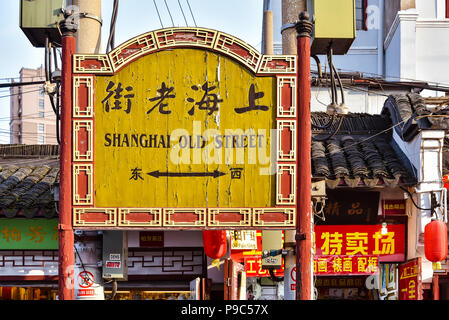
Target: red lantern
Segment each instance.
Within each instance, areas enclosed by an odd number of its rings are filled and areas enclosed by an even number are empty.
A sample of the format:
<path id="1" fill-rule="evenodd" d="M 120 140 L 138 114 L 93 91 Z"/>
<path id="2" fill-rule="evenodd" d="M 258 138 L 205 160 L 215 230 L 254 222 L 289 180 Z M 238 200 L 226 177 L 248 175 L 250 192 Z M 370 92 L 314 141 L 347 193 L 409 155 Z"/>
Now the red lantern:
<path id="1" fill-rule="evenodd" d="M 447 256 L 448 252 L 448 248 L 447 227 L 445 222 L 438 220 L 433 220 L 425 226 L 424 235 L 424 243 L 425 255 L 428 260 L 432 262 L 438 262 L 444 260 Z"/>
<path id="2" fill-rule="evenodd" d="M 203 230 L 203 243 L 205 254 L 209 257 L 213 259 L 218 259 L 222 257 L 226 254 L 227 250 L 227 238 L 225 230 Z"/>
<path id="3" fill-rule="evenodd" d="M 445 174 L 447 175 L 444 175 L 443 180 L 444 187 L 447 189 L 449 189 L 449 174 Z"/>

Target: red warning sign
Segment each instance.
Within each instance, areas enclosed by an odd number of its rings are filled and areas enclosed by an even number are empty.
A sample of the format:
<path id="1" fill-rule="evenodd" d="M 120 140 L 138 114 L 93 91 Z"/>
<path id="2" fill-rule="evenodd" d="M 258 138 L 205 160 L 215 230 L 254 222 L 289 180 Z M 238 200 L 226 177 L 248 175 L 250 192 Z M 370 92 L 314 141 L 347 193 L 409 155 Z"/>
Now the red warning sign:
<path id="1" fill-rule="evenodd" d="M 92 273 L 88 271 L 82 271 L 84 272 L 80 272 L 78 276 L 78 282 L 80 287 L 83 288 L 87 288 L 91 287 L 94 283 L 94 277 Z"/>

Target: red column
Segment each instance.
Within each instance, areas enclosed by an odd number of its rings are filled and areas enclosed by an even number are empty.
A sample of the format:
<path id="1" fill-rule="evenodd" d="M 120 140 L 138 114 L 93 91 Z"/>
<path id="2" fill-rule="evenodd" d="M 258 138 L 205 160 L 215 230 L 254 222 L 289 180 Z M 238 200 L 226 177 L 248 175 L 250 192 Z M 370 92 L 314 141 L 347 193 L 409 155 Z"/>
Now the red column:
<path id="1" fill-rule="evenodd" d="M 59 218 L 59 267 L 58 274 L 59 300 L 74 300 L 74 236 L 72 224 L 72 206 L 71 199 L 72 193 L 71 170 L 72 130 L 72 55 L 76 50 L 76 40 L 73 32 L 68 31 L 63 33 L 62 40 L 62 66 L 61 89 L 61 120 L 60 167 Z"/>
<path id="2" fill-rule="evenodd" d="M 312 29 L 312 24 L 309 20 L 309 16 L 307 12 L 301 12 L 296 27 L 298 33 L 297 40 L 298 70 L 298 104 L 297 140 L 298 148 L 297 191 L 297 215 L 296 246 L 296 269 L 297 271 L 296 300 L 312 300 L 312 219 L 311 196 L 311 119 L 310 108 L 311 86 L 310 63 L 310 37 Z"/>

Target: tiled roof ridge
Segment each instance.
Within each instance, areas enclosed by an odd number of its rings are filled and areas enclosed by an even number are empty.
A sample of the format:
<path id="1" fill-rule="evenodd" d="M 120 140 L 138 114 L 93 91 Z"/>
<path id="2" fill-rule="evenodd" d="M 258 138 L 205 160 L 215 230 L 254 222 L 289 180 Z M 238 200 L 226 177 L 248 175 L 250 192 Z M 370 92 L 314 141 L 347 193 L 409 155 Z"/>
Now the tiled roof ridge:
<path id="1" fill-rule="evenodd" d="M 13 144 L 0 144 L 0 155 L 5 157 L 9 156 L 17 158 L 22 157 L 35 157 L 50 156 L 59 157 L 60 149 L 59 145 L 53 145 L 49 144 L 37 145 Z"/>

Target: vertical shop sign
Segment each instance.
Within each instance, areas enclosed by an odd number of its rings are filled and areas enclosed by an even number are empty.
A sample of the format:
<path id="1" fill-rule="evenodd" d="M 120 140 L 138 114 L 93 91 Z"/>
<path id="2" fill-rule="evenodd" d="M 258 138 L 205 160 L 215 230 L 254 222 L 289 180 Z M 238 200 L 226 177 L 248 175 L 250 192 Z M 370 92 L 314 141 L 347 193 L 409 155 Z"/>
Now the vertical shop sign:
<path id="1" fill-rule="evenodd" d="M 399 265 L 399 300 L 423 300 L 422 293 L 421 265 L 421 259 L 419 256 L 418 258 L 410 260 L 405 263 Z"/>

